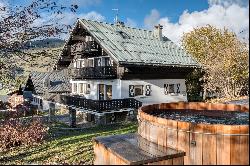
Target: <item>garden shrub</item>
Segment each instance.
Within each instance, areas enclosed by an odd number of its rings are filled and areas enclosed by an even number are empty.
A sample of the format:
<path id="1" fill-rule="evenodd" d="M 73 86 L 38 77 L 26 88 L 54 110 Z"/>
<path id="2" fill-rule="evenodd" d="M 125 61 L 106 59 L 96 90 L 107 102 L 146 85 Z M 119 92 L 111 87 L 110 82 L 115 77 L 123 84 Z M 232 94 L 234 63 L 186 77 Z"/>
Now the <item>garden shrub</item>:
<path id="1" fill-rule="evenodd" d="M 29 116 L 37 115 L 38 111 L 35 109 L 31 107 L 31 109 L 29 110 L 23 109 L 18 107 L 18 109 L 16 110 L 10 110 L 0 111 L 0 119 L 4 119 L 17 118 Z"/>
<path id="2" fill-rule="evenodd" d="M 8 119 L 10 120 L 5 120 L 0 126 L 0 149 L 7 149 L 13 147 L 24 145 L 31 145 L 42 142 L 47 134 L 48 132 L 48 128 L 38 120 L 34 120 L 30 123 L 25 122 L 20 120 L 21 119 Z"/>

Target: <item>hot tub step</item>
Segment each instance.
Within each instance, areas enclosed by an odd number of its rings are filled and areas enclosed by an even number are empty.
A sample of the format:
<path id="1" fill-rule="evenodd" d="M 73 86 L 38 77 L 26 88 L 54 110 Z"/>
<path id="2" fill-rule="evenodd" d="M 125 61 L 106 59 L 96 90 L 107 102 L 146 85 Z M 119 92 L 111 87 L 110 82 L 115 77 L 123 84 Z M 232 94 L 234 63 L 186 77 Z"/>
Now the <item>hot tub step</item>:
<path id="1" fill-rule="evenodd" d="M 155 165 L 153 164 L 162 165 L 184 165 L 184 160 L 185 152 L 176 150 L 171 148 L 158 145 L 143 138 L 137 134 L 126 134 L 122 135 L 118 135 L 102 137 L 93 138 L 94 146 L 95 159 L 94 164 L 97 165 L 137 165 L 142 164 Z"/>

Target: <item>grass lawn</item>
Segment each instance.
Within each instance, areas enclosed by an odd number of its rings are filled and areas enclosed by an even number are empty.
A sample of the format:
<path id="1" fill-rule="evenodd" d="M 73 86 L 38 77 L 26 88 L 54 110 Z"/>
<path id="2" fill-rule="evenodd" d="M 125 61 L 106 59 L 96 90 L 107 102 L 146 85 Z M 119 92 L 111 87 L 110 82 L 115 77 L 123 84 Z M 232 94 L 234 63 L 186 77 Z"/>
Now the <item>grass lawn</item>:
<path id="1" fill-rule="evenodd" d="M 50 138 L 48 139 L 42 144 L 30 147 L 22 147 L 14 148 L 6 152 L 0 152 L 0 164 L 92 164 L 94 158 L 92 142 L 93 137 L 109 135 L 123 134 L 127 133 L 136 132 L 138 126 L 136 122 L 132 123 L 116 124 L 114 125 L 102 126 L 85 129 L 79 130 L 68 130 L 57 128 L 50 128 Z"/>

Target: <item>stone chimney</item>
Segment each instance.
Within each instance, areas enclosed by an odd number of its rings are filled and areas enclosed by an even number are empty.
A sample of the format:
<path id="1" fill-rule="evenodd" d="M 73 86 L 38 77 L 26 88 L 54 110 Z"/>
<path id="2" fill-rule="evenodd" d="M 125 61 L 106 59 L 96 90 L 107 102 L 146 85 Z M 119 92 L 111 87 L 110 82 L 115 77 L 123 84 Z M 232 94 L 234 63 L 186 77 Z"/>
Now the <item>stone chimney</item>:
<path id="1" fill-rule="evenodd" d="M 159 24 L 155 26 L 153 31 L 154 37 L 160 40 L 161 42 L 163 40 L 162 33 L 163 26 Z"/>

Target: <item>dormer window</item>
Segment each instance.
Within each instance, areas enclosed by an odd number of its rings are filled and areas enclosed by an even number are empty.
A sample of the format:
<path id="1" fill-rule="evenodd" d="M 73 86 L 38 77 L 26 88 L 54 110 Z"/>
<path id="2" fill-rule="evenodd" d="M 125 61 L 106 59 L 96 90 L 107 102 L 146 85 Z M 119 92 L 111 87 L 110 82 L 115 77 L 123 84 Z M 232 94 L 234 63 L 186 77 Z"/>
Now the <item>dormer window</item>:
<path id="1" fill-rule="evenodd" d="M 125 39 L 129 39 L 130 38 L 129 35 L 122 31 L 118 31 L 119 34 Z"/>

